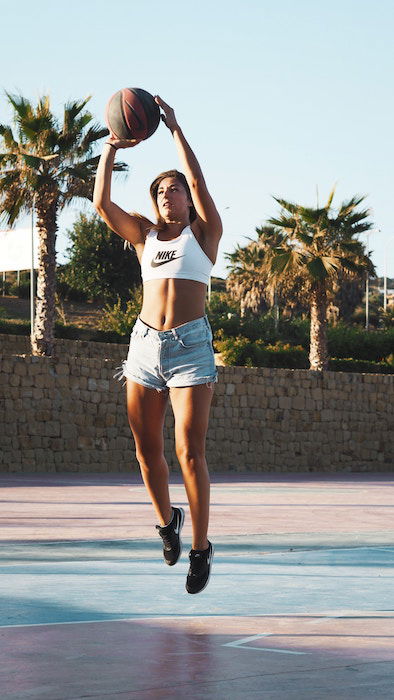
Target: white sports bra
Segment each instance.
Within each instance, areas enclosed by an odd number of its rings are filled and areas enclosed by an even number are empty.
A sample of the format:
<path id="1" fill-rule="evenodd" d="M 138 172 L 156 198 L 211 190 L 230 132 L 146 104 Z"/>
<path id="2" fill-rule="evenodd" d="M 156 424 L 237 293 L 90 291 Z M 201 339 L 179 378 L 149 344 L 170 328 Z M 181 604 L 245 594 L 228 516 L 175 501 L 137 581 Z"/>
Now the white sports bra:
<path id="1" fill-rule="evenodd" d="M 143 282 L 155 279 L 188 279 L 208 284 L 213 264 L 201 247 L 189 226 L 186 226 L 177 238 L 166 241 L 157 240 L 157 231 L 148 231 L 141 260 L 141 272 Z"/>

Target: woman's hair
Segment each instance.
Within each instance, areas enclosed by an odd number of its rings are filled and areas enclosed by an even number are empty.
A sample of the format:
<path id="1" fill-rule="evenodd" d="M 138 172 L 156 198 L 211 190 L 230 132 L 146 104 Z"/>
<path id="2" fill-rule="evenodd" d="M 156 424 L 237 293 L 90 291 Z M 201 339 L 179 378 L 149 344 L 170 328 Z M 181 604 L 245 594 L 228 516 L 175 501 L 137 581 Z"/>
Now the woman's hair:
<path id="1" fill-rule="evenodd" d="M 150 186 L 150 192 L 157 219 L 157 225 L 153 228 L 159 230 L 165 227 L 165 221 L 160 215 L 157 203 L 157 195 L 159 186 L 161 181 L 166 178 L 176 178 L 178 181 L 184 188 L 191 202 L 192 200 L 190 189 L 184 174 L 174 169 L 169 171 L 164 172 L 158 175 Z M 197 213 L 193 205 L 191 203 L 189 218 L 191 224 L 197 217 Z"/>

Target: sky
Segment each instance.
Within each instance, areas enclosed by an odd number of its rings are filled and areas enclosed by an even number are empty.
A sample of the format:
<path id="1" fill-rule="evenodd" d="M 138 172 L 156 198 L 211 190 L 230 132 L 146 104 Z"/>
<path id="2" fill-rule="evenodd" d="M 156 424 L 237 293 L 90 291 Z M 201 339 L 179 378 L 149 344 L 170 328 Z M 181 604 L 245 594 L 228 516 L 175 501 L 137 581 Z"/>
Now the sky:
<path id="1" fill-rule="evenodd" d="M 50 94 L 53 111 L 61 118 L 65 102 L 91 95 L 88 107 L 97 121 L 103 123 L 106 103 L 112 94 L 123 87 L 142 87 L 173 105 L 179 122 L 202 167 L 207 184 L 223 220 L 224 231 L 213 275 L 227 276 L 225 254 L 257 237 L 255 229 L 279 211 L 274 195 L 306 206 L 323 205 L 336 184 L 335 206 L 356 194 L 364 195 L 374 224 L 368 243 L 378 273 L 394 277 L 394 221 L 392 216 L 394 145 L 393 129 L 394 7 L 392 0 L 332 0 L 328 3 L 314 0 L 202 0 L 196 4 L 179 0 L 139 2 L 132 0 L 68 0 L 67 4 L 44 0 L 11 2 L 0 0 L 3 31 L 0 49 L 0 123 L 10 123 L 11 115 L 3 92 L 19 93 L 34 101 L 44 94 Z M 119 206 L 153 217 L 148 187 L 158 172 L 179 166 L 171 134 L 162 123 L 153 136 L 137 147 L 121 153 L 130 168 L 128 177 L 115 177 L 111 195 Z M 90 203 L 71 206 L 59 219 L 58 261 L 63 263 L 68 242 L 66 232 L 81 211 L 93 211 Z"/>

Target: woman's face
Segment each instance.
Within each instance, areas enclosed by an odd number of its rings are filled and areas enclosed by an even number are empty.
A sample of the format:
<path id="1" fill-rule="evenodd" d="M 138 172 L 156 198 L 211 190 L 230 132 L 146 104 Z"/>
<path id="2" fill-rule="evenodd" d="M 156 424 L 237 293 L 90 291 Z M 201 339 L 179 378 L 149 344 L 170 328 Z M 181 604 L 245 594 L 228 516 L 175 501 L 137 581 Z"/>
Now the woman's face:
<path id="1" fill-rule="evenodd" d="M 159 184 L 157 192 L 157 204 L 159 211 L 161 217 L 167 222 L 188 220 L 189 218 L 191 202 L 184 187 L 176 177 L 169 177 L 163 179 Z"/>

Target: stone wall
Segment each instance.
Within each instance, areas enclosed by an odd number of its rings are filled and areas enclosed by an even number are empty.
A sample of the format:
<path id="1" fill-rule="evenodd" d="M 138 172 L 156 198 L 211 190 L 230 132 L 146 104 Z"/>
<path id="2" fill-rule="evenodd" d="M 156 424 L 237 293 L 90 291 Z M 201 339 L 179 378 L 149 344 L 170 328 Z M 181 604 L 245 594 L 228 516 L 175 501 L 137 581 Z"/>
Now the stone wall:
<path id="1" fill-rule="evenodd" d="M 261 368 L 219 367 L 219 382 L 216 386 L 207 441 L 207 459 L 211 471 L 244 470 L 263 471 L 380 471 L 393 469 L 394 441 L 394 375 L 357 374 Z M 0 471 L 122 471 L 138 469 L 126 416 L 124 387 L 111 378 L 119 360 L 64 355 L 56 358 L 39 358 L 28 355 L 3 355 L 0 359 Z M 173 443 L 173 415 L 169 408 L 165 426 L 165 451 L 171 468 L 178 469 Z"/>
<path id="2" fill-rule="evenodd" d="M 119 362 L 126 357 L 128 349 L 128 344 L 119 344 L 55 338 L 54 355 L 58 357 L 63 357 L 66 355 L 72 355 L 76 357 L 99 358 L 109 358 L 114 359 Z M 8 355 L 11 354 L 30 354 L 31 350 L 30 336 L 17 335 L 11 334 L 0 334 L 0 354 Z"/>

